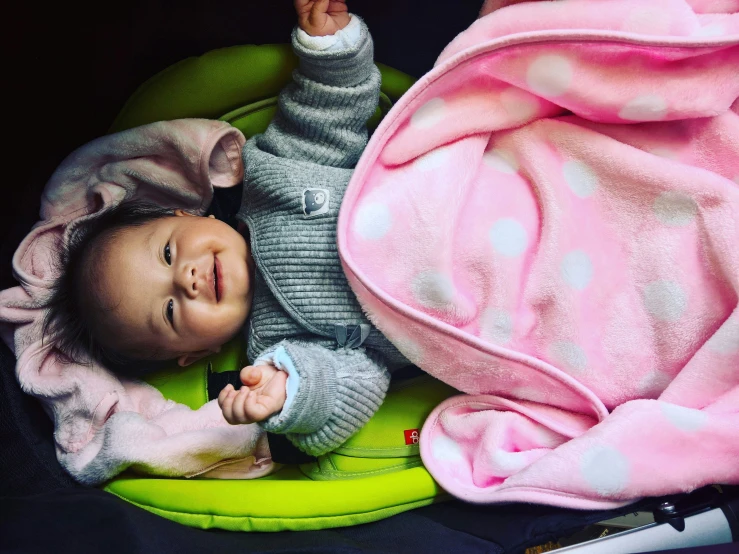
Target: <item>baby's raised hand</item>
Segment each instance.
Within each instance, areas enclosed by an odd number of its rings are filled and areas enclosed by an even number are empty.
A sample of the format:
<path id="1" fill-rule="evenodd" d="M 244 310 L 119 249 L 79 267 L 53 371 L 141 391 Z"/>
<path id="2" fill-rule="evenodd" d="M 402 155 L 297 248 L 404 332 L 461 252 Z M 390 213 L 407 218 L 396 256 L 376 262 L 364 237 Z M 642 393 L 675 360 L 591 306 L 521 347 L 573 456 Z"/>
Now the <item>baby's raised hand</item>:
<path id="1" fill-rule="evenodd" d="M 280 411 L 284 405 L 286 398 L 286 386 L 287 374 L 271 365 L 262 365 L 258 366 L 248 366 L 241 370 L 240 376 L 243 386 L 237 391 L 230 383 L 220 392 L 218 399 L 218 403 L 226 420 L 231 424 L 242 424 L 258 422 Z"/>
<path id="2" fill-rule="evenodd" d="M 294 0 L 294 5 L 297 13 L 300 28 L 309 35 L 314 36 L 325 36 L 332 35 L 347 26 L 350 21 L 350 16 L 345 0 Z"/>

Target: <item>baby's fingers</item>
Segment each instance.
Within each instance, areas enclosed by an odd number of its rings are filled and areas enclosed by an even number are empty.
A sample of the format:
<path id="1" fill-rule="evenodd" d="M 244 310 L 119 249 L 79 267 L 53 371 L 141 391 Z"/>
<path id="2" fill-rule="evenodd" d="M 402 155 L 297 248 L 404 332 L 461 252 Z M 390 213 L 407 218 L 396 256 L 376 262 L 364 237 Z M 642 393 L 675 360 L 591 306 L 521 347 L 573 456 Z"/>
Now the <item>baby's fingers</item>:
<path id="1" fill-rule="evenodd" d="M 227 422 L 231 424 L 235 424 L 240 423 L 235 420 L 233 411 L 234 401 L 237 396 L 238 392 L 235 390 L 229 390 L 225 395 L 221 404 L 219 394 L 219 404 L 221 408 L 223 415 Z"/>
<path id="2" fill-rule="evenodd" d="M 229 395 L 230 392 L 234 390 L 234 389 L 233 385 L 229 384 L 221 390 L 218 397 L 218 403 L 222 410 L 223 408 L 224 402 Z"/>
<path id="3" fill-rule="evenodd" d="M 240 377 L 242 384 L 248 387 L 252 387 L 258 385 L 262 378 L 262 371 L 257 367 L 251 366 L 247 366 L 241 370 Z"/>
<path id="4" fill-rule="evenodd" d="M 245 407 L 247 399 L 250 395 L 250 391 L 249 388 L 244 386 L 240 388 L 234 397 L 232 412 L 235 422 L 240 424 L 252 422 L 245 412 Z"/>

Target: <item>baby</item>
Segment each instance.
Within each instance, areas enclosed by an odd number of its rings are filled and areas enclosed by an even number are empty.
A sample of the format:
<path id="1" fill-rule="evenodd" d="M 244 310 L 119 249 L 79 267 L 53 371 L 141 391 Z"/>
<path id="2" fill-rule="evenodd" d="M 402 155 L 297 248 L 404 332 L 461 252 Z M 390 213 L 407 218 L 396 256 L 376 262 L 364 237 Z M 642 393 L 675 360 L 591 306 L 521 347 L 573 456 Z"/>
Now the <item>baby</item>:
<path id="1" fill-rule="evenodd" d="M 233 424 L 259 422 L 267 431 L 284 435 L 301 450 L 314 456 L 335 449 L 368 421 L 383 401 L 389 382 L 389 371 L 410 364 L 366 319 L 345 278 L 336 249 L 337 214 L 349 179 L 367 140 L 366 124 L 378 102 L 380 75 L 373 62 L 371 37 L 362 21 L 348 13 L 345 1 L 295 1 L 300 27 L 293 32 L 293 47 L 301 62 L 291 84 L 280 94 L 278 112 L 265 133 L 248 141 L 243 150 L 245 172 L 242 205 L 237 217 L 247 238 L 222 221 L 137 203 L 125 203 L 104 213 L 74 233 L 67 247 L 64 271 L 51 302 L 47 327 L 67 352 L 83 351 L 113 366 L 125 367 L 143 360 L 177 360 L 182 367 L 212 353 L 246 326 L 250 363 L 239 374 L 244 385 L 239 391 L 228 385 L 217 398 L 226 420 Z"/>

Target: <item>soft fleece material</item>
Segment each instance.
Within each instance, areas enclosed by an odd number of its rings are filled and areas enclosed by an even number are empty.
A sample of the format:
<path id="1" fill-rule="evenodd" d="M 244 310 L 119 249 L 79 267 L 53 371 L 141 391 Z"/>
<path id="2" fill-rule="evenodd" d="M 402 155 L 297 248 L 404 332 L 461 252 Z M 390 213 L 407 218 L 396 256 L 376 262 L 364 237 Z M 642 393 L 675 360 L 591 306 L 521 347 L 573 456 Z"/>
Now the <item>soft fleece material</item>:
<path id="1" fill-rule="evenodd" d="M 43 191 L 40 221 L 17 249 L 13 259 L 13 271 L 20 285 L 0 292 L 0 334 L 17 357 L 16 376 L 24 392 L 40 400 L 53 420 L 57 456 L 63 468 L 82 484 L 96 485 L 129 468 L 141 473 L 166 476 L 192 476 L 205 474 L 209 477 L 248 478 L 262 476 L 273 468 L 265 435 L 257 425 L 230 426 L 225 420 L 215 400 L 196 410 L 166 399 L 154 388 L 142 382 L 119 378 L 97 363 L 83 365 L 66 362 L 50 340 L 42 341 L 41 330 L 45 311 L 41 308 L 57 275 L 64 236 L 78 220 L 96 216 L 102 209 L 136 197 L 202 214 L 210 203 L 214 187 L 230 187 L 241 183 L 243 172 L 240 155 L 245 139 L 240 131 L 223 122 L 193 119 L 154 123 L 100 138 L 74 151 L 57 169 Z"/>
<path id="2" fill-rule="evenodd" d="M 350 183 L 339 219 L 338 245 L 350 282 L 372 321 L 413 363 L 467 394 L 443 402 L 429 417 L 420 436 L 423 461 L 441 485 L 456 496 L 474 502 L 524 501 L 587 509 L 603 509 L 622 505 L 640 497 L 688 491 L 709 483 L 739 483 L 739 48 L 739 3 L 691 0 L 570 0 L 563 2 L 525 2 L 503 7 L 479 19 L 441 54 L 436 67 L 403 97 L 373 136 Z"/>

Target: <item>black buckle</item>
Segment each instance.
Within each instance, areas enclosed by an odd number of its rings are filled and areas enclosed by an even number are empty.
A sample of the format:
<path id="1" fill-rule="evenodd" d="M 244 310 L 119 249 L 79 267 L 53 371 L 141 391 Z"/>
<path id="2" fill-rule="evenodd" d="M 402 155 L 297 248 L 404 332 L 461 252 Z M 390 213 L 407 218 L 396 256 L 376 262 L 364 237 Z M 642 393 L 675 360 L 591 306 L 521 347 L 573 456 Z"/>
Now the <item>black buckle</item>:
<path id="1" fill-rule="evenodd" d="M 679 532 L 685 531 L 685 518 L 700 513 L 719 507 L 725 499 L 720 490 L 712 486 L 707 486 L 686 495 L 665 497 L 662 500 L 653 511 L 653 516 L 656 523 L 667 523 Z"/>
<path id="2" fill-rule="evenodd" d="M 212 365 L 208 362 L 207 371 L 207 380 L 206 384 L 208 400 L 212 400 L 217 398 L 224 387 L 230 384 L 237 390 L 241 388 L 242 384 L 240 378 L 240 370 L 233 371 L 217 372 L 212 372 Z"/>

